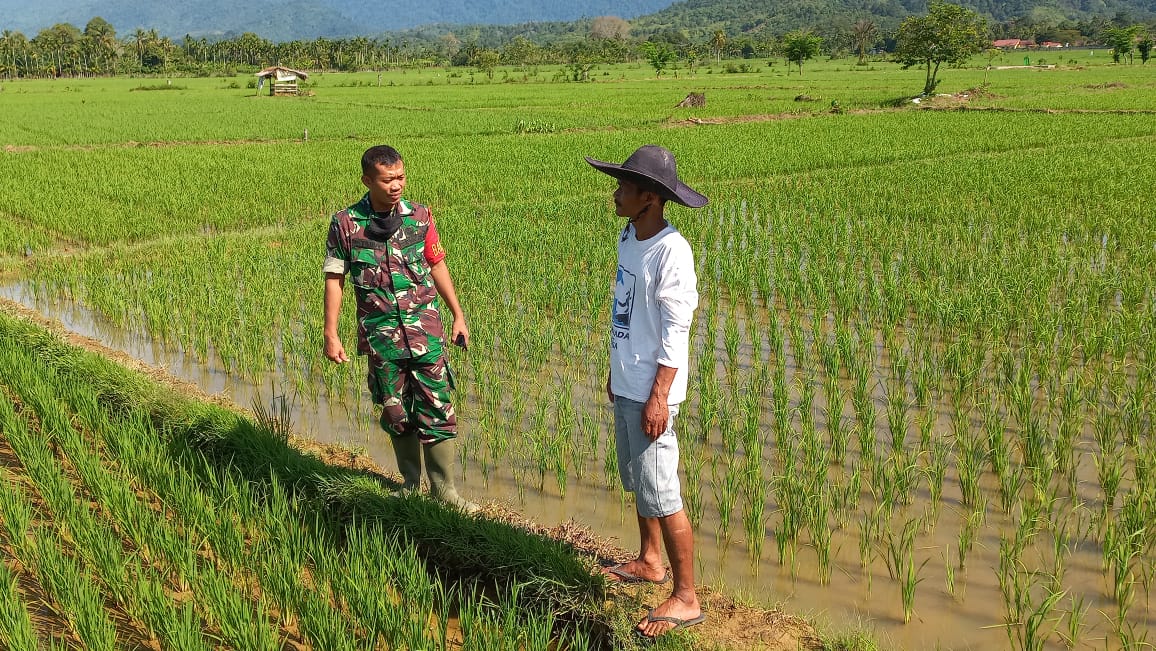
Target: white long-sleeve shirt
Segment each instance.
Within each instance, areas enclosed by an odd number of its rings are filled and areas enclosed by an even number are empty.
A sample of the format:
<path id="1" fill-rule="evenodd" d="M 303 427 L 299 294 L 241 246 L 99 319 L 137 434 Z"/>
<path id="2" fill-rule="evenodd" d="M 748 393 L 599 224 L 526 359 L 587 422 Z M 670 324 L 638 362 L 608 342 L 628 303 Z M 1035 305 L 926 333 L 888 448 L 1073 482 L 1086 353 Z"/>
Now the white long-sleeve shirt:
<path id="1" fill-rule="evenodd" d="M 689 331 L 694 311 L 698 304 L 697 282 L 692 250 L 686 239 L 672 226 L 668 226 L 654 236 L 642 241 L 637 240 L 633 226 L 626 225 L 618 246 L 618 268 L 614 291 L 611 325 L 610 374 L 612 393 L 643 403 L 649 398 L 659 364 L 677 369 L 667 402 L 672 405 L 681 403 L 686 397 L 689 349 Z"/>

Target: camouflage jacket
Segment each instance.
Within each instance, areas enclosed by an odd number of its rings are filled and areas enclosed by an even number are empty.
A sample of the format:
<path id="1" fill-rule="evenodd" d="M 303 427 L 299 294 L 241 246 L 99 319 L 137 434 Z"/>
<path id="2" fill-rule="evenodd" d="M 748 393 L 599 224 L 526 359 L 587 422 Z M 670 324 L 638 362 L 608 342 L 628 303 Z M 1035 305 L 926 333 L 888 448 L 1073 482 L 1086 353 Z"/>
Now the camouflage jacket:
<path id="1" fill-rule="evenodd" d="M 343 260 L 355 292 L 358 328 L 358 353 L 384 360 L 415 358 L 443 352 L 444 331 L 437 303 L 437 291 L 431 276 L 431 268 L 426 256 L 426 240 L 433 220 L 427 207 L 401 200 L 396 208 L 403 218 L 400 228 L 385 242 L 371 240 L 363 233 L 374 213 L 367 193 L 358 203 L 333 215 L 326 244 L 327 272 L 333 260 Z"/>

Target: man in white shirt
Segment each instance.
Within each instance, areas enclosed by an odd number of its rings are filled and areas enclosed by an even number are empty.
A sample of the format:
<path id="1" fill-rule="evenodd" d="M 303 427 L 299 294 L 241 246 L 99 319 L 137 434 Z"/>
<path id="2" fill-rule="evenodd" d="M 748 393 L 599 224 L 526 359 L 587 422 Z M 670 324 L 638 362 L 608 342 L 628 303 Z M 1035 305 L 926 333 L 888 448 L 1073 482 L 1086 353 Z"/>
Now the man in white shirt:
<path id="1" fill-rule="evenodd" d="M 708 199 L 679 181 L 673 154 L 660 146 L 646 145 L 638 149 L 621 165 L 585 158 L 593 167 L 619 180 L 614 199 L 617 215 L 628 218 L 618 244 L 618 262 L 611 322 L 610 371 L 606 387 L 608 399 L 614 406 L 616 440 L 620 474 L 625 489 L 634 493 L 640 533 L 640 552 L 636 559 L 604 570 L 608 581 L 666 583 L 674 574 L 672 595 L 650 612 L 636 627 L 639 634 L 651 639 L 705 620 L 695 589 L 693 561 L 693 530 L 683 507 L 678 472 L 678 445 L 672 422 L 686 396 L 690 324 L 698 302 L 693 254 L 688 242 L 663 216 L 667 200 L 696 209 L 706 204 Z M 667 574 L 661 555 L 664 541 L 672 572 Z"/>

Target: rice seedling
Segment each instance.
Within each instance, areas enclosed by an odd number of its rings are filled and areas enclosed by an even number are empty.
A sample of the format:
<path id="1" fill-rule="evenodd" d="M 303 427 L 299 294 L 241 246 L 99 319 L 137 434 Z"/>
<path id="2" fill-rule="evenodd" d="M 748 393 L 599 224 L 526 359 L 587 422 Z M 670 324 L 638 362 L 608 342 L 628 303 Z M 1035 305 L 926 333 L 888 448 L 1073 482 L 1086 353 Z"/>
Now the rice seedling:
<path id="1" fill-rule="evenodd" d="M 858 543 L 860 568 L 866 579 L 868 593 L 870 592 L 872 580 L 871 567 L 882 532 L 882 524 L 886 515 L 881 507 L 874 510 L 867 510 L 862 512 L 858 521 L 859 527 Z"/>
<path id="2" fill-rule="evenodd" d="M 560 496 L 565 496 L 570 474 L 571 459 L 576 456 L 573 443 L 573 436 L 577 429 L 572 394 L 572 384 L 563 384 L 557 398 L 557 406 L 555 412 L 555 425 L 552 433 L 548 434 L 546 455 L 553 471 Z"/>
<path id="3" fill-rule="evenodd" d="M 1000 588 L 1004 595 L 1006 612 L 1005 618 L 1009 643 L 1013 649 L 1037 651 L 1043 648 L 1060 621 L 1052 619 L 1052 612 L 1058 603 L 1067 593 L 1048 590 L 1044 584 L 1046 580 L 1037 573 L 1024 570 L 1018 567 L 1018 561 L 1010 561 L 1016 565 L 1005 567 L 1003 560 L 1004 541 L 1001 540 Z M 1043 590 L 1041 595 L 1032 594 Z"/>
<path id="4" fill-rule="evenodd" d="M 950 546 L 944 548 L 943 558 L 946 576 L 945 580 L 947 593 L 954 598 L 956 598 L 956 589 L 955 566 L 951 561 L 950 556 Z"/>
<path id="5" fill-rule="evenodd" d="M 862 478 L 859 466 L 855 464 L 850 473 L 846 475 L 841 485 L 835 485 L 832 490 L 833 509 L 835 522 L 838 529 L 845 529 L 848 525 L 850 517 L 858 511 L 860 499 Z"/>
<path id="6" fill-rule="evenodd" d="M 1107 567 L 1111 572 L 1110 594 L 1116 605 L 1116 621 L 1117 631 L 1125 624 L 1129 610 L 1134 603 L 1136 579 L 1134 568 L 1140 552 L 1140 542 L 1145 534 L 1142 530 L 1130 533 L 1119 532 L 1114 524 L 1109 523 L 1104 544 Z"/>
<path id="7" fill-rule="evenodd" d="M 925 359 L 921 359 L 917 364 L 912 380 L 912 388 L 916 406 L 920 409 L 926 411 L 931 407 L 932 390 L 934 381 L 933 376 L 937 371 L 933 365 Z"/>
<path id="8" fill-rule="evenodd" d="M 580 414 L 578 418 L 578 435 L 582 443 L 581 452 L 575 455 L 575 467 L 578 478 L 583 479 L 587 478 L 587 467 L 591 460 L 596 458 L 599 448 L 600 429 L 597 420 L 585 414 Z"/>
<path id="9" fill-rule="evenodd" d="M 796 409 L 799 416 L 801 427 L 813 429 L 815 425 L 813 405 L 816 391 L 814 379 L 809 372 L 805 375 L 801 376 L 797 379 L 799 397 L 799 401 Z"/>
<path id="10" fill-rule="evenodd" d="M 889 430 L 891 437 L 891 454 L 899 454 L 904 448 L 908 425 L 907 416 L 908 409 L 905 385 L 897 382 L 889 385 L 886 389 L 886 399 L 887 403 L 886 412 Z"/>
<path id="11" fill-rule="evenodd" d="M 1009 513 L 1018 501 L 1024 482 L 1022 467 L 1017 464 L 1011 464 L 1008 460 L 1008 452 L 1006 448 L 995 458 L 999 460 L 997 474 L 999 485 L 999 497 L 1001 505 L 1005 513 Z"/>
<path id="12" fill-rule="evenodd" d="M 681 450 L 685 485 L 684 498 L 688 517 L 693 527 L 697 528 L 701 525 L 705 507 L 703 496 L 702 471 L 708 459 L 699 443 L 692 438 Z"/>
<path id="13" fill-rule="evenodd" d="M 797 368 L 807 369 L 811 368 L 808 352 L 809 348 L 806 344 L 803 328 L 797 313 L 792 310 L 789 314 L 787 331 L 789 347 L 795 359 Z"/>
<path id="14" fill-rule="evenodd" d="M 1070 650 L 1080 645 L 1084 630 L 1087 623 L 1087 617 L 1091 604 L 1087 603 L 1085 596 L 1081 594 L 1071 593 L 1069 597 L 1070 605 L 1064 616 L 1064 629 L 1060 634 L 1064 646 Z"/>
<path id="15" fill-rule="evenodd" d="M 769 350 L 769 359 L 772 363 L 781 362 L 784 354 L 783 348 L 784 340 L 784 333 L 781 324 L 777 318 L 770 318 L 766 324 L 765 333 L 767 340 L 767 346 Z"/>
<path id="16" fill-rule="evenodd" d="M 517 448 L 518 455 L 523 457 L 523 462 L 528 470 L 536 472 L 536 489 L 539 493 L 543 491 L 545 486 L 545 478 L 552 466 L 553 458 L 550 452 L 550 434 L 547 424 L 549 413 L 549 397 L 543 393 L 537 396 L 533 413 L 530 418 L 530 425 L 528 430 L 530 445 L 523 447 Z"/>
<path id="17" fill-rule="evenodd" d="M 714 469 L 715 473 L 713 483 L 715 502 L 718 510 L 719 522 L 718 535 L 724 540 L 729 538 L 732 515 L 744 483 L 744 475 L 740 464 L 734 463 L 728 463 L 720 476 L 718 465 Z"/>
<path id="18" fill-rule="evenodd" d="M 917 567 L 914 560 L 914 544 L 918 529 L 922 526 L 917 518 L 905 521 L 898 540 L 892 530 L 885 530 L 884 557 L 889 574 L 899 585 L 904 622 L 909 623 L 913 612 L 916 588 L 923 579 L 919 575 L 929 559 L 924 559 Z"/>
<path id="19" fill-rule="evenodd" d="M 766 493 L 767 483 L 763 480 L 761 468 L 758 464 L 748 464 L 744 478 L 746 499 L 743 515 L 743 522 L 749 551 L 753 564 L 757 565 L 762 555 L 762 549 L 766 536 L 765 514 L 767 497 Z"/>
<path id="20" fill-rule="evenodd" d="M 785 447 L 785 442 L 789 441 L 791 422 L 790 397 L 784 367 L 780 364 L 775 371 L 776 375 L 772 383 L 771 398 L 771 405 L 773 421 L 773 428 L 776 434 L 777 447 Z"/>
<path id="21" fill-rule="evenodd" d="M 847 444 L 850 434 L 850 430 L 843 421 L 843 414 L 845 395 L 840 385 L 837 367 L 836 372 L 826 374 L 823 381 L 824 399 L 826 406 L 826 422 L 831 438 L 832 462 L 842 464 L 846 458 Z"/>
<path id="22" fill-rule="evenodd" d="M 606 433 L 605 452 L 603 456 L 603 477 L 607 488 L 610 488 L 621 485 L 619 473 L 618 459 L 616 449 L 615 436 L 611 428 L 607 428 Z"/>
<path id="23" fill-rule="evenodd" d="M 697 433 L 698 441 L 704 443 L 710 439 L 711 432 L 718 426 L 721 411 L 722 399 L 719 382 L 714 372 L 712 359 L 709 364 L 709 369 L 703 368 L 708 357 L 702 354 L 699 358 L 698 392 L 699 426 Z"/>
<path id="24" fill-rule="evenodd" d="M 852 402 L 860 431 L 870 432 L 874 436 L 877 411 L 868 389 L 866 376 L 860 375 L 855 378 L 855 384 L 852 394 Z M 860 454 L 868 453 L 861 445 Z M 871 444 L 870 449 L 875 448 Z"/>
<path id="25" fill-rule="evenodd" d="M 966 559 L 975 542 L 977 533 L 984 522 L 986 509 L 986 505 L 982 502 L 976 505 L 974 509 L 965 519 L 958 536 L 957 549 L 957 557 L 959 561 L 959 569 L 966 570 Z"/>
<path id="26" fill-rule="evenodd" d="M 1149 629 L 1143 628 L 1138 629 L 1136 625 L 1130 622 L 1126 622 L 1120 628 L 1118 635 L 1122 649 L 1133 650 L 1138 650 L 1152 647 L 1152 644 L 1147 641 Z"/>
<path id="27" fill-rule="evenodd" d="M 800 432 L 799 450 L 802 455 L 803 484 L 810 490 L 814 490 L 826 483 L 830 461 L 830 453 L 819 433 L 812 423 L 803 425 Z"/>
<path id="28" fill-rule="evenodd" d="M 859 447 L 859 458 L 867 464 L 868 469 L 873 471 L 874 465 L 877 457 L 876 450 L 876 437 L 873 425 L 869 427 L 860 422 L 855 427 L 856 436 Z M 873 411 L 873 407 L 869 408 Z M 874 474 L 872 471 L 872 478 Z"/>
<path id="29" fill-rule="evenodd" d="M 1072 554 L 1074 542 L 1069 532 L 1069 520 L 1066 519 L 1053 527 L 1052 538 L 1052 557 L 1051 570 L 1048 575 L 1050 580 L 1049 589 L 1053 591 L 1061 591 L 1066 571 L 1066 561 Z"/>
<path id="30" fill-rule="evenodd" d="M 938 509 L 942 501 L 943 488 L 951 449 L 948 443 L 942 439 L 937 439 L 932 445 L 930 459 L 926 471 L 931 507 L 934 511 Z"/>
<path id="31" fill-rule="evenodd" d="M 817 556 L 817 570 L 819 583 L 824 586 L 830 583 L 832 570 L 831 561 L 831 535 L 830 516 L 832 493 L 822 485 L 817 495 L 813 495 L 809 500 L 808 525 L 812 544 L 815 548 Z"/>
<path id="32" fill-rule="evenodd" d="M 822 367 L 825 377 L 831 377 L 838 378 L 840 372 L 841 358 L 837 343 L 825 336 L 817 335 L 813 340 L 816 349 L 817 357 Z"/>
<path id="33" fill-rule="evenodd" d="M 777 474 L 770 478 L 770 483 L 777 502 L 780 519 L 779 526 L 775 528 L 775 537 L 780 566 L 789 560 L 793 572 L 795 568 L 794 552 L 797 548 L 799 534 L 805 523 L 806 511 L 806 491 L 797 475 L 794 455 L 787 455 L 784 459 L 786 463 L 781 474 Z"/>
<path id="34" fill-rule="evenodd" d="M 879 469 L 873 472 L 874 480 L 872 484 L 872 489 L 876 502 L 890 511 L 897 505 L 902 504 L 906 505 L 912 503 L 912 496 L 919 473 L 918 465 L 913 459 L 909 459 L 906 454 L 901 453 L 897 455 L 881 458 Z"/>
<path id="35" fill-rule="evenodd" d="M 741 337 L 737 314 L 733 307 L 725 317 L 723 325 L 723 337 L 724 349 L 726 353 L 726 365 L 728 378 L 733 378 L 737 371 L 739 363 L 738 352 Z M 736 383 L 732 381 L 727 383 L 733 387 Z"/>
<path id="36" fill-rule="evenodd" d="M 938 420 L 937 415 L 933 410 L 923 410 L 916 420 L 919 436 L 919 441 L 918 450 L 922 453 L 930 452 L 932 448 L 935 429 Z"/>
<path id="37" fill-rule="evenodd" d="M 1109 513 L 1113 510 L 1123 478 L 1124 466 L 1124 450 L 1119 448 L 1094 453 L 1094 457 L 1098 478 L 1102 493 L 1102 518 L 1106 520 Z"/>
<path id="38" fill-rule="evenodd" d="M 853 427 L 842 416 L 836 414 L 829 417 L 829 434 L 831 438 L 831 446 L 830 450 L 832 463 L 842 466 L 845 462 L 847 458 L 848 445 Z"/>

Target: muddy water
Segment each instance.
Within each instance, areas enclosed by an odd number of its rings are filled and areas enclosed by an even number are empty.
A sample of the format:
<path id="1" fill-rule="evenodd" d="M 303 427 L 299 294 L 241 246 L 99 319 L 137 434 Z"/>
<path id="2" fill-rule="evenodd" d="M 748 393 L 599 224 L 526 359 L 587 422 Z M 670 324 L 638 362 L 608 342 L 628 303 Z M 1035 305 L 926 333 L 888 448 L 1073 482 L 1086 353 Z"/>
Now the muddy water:
<path id="1" fill-rule="evenodd" d="M 898 583 L 890 577 L 880 554 L 865 572 L 860 565 L 857 511 L 832 536 L 832 572 L 829 585 L 819 585 L 816 551 L 804 542 L 795 552 L 793 562 L 780 563 L 770 525 L 760 558 L 754 559 L 744 538 L 739 499 L 729 535 L 721 539 L 708 466 L 703 472 L 705 515 L 696 535 L 698 581 L 726 587 L 757 602 L 814 618 L 823 628 L 838 630 L 863 626 L 889 647 L 908 649 L 994 649 L 1011 647 L 1003 625 L 1005 612 L 998 581 L 1000 535 L 1011 536 L 1016 520 L 991 503 L 964 570 L 955 570 L 953 595 L 948 588 L 947 565 L 957 565 L 957 542 L 969 510 L 963 508 L 954 463 L 945 478 L 942 506 L 918 536 L 914 556 L 916 566 L 922 563 L 911 622 L 904 624 Z M 584 473 L 571 472 L 564 496 L 549 471 L 540 483 L 537 471 L 494 467 L 484 474 L 473 456 L 459 470 L 459 486 L 471 499 L 500 501 L 523 511 L 529 518 L 548 526 L 572 519 L 632 550 L 637 544 L 637 529 L 632 503 L 605 476 L 601 457 L 589 460 Z M 268 404 L 276 376 L 251 384 L 226 375 L 213 360 L 201 365 L 172 347 L 160 345 L 143 336 L 110 326 L 96 315 L 68 302 L 37 301 L 19 286 L 0 288 L 0 296 L 22 303 L 72 330 L 196 384 L 207 393 L 223 393 L 238 405 Z M 1088 611 L 1080 637 L 1081 647 L 1119 648 L 1112 622 L 1116 610 L 1101 565 L 1099 547 L 1079 543 L 1066 563 L 1063 585 L 1070 591 L 1050 617 L 1064 631 L 1072 595 L 1082 599 Z M 366 394 L 357 406 L 329 405 L 322 396 L 315 404 L 302 400 L 293 405 L 292 422 L 302 435 L 364 451 L 386 469 L 396 469 L 390 445 L 371 422 Z M 587 412 L 594 411 L 604 431 L 611 418 L 597 381 L 574 386 L 574 402 Z M 1129 621 L 1141 634 L 1155 625 L 1145 584 L 1138 583 Z M 927 491 L 923 480 L 912 507 L 899 511 L 890 524 L 894 531 L 902 528 L 904 521 L 926 515 Z M 1080 453 L 1082 492 L 1095 490 L 1095 469 L 1090 460 L 1090 447 L 1086 442 Z M 1044 566 L 1051 553 L 1043 542 L 1024 553 L 1026 562 Z M 470 440 L 471 407 L 463 404 L 463 441 Z M 816 414 L 824 411 L 821 389 L 815 397 Z M 1047 648 L 1064 648 L 1055 634 Z M 940 416 L 937 429 L 948 428 L 947 415 Z M 683 427 L 693 426 L 693 416 L 680 419 Z M 753 352 L 744 344 L 740 358 Z M 826 429 L 820 416 L 816 426 Z M 1042 598 L 1037 590 L 1034 604 Z"/>

